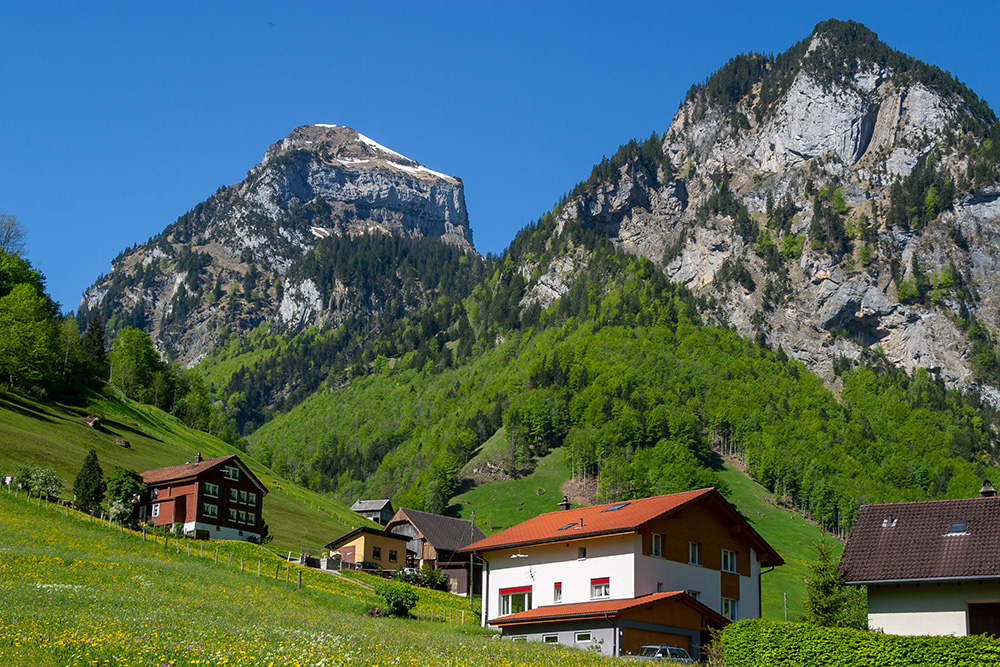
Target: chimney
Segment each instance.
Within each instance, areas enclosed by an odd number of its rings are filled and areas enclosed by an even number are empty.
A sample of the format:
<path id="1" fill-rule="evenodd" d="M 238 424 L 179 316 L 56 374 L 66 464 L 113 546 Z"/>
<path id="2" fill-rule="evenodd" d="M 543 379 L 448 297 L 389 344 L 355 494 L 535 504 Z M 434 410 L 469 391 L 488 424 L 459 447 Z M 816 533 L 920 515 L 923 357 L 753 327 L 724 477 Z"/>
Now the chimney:
<path id="1" fill-rule="evenodd" d="M 197 452 L 196 454 L 195 463 L 199 463 L 202 462 L 202 456 L 200 452 Z"/>
<path id="2" fill-rule="evenodd" d="M 993 497 L 997 495 L 997 491 L 992 485 L 989 480 L 984 480 L 983 486 L 979 492 L 979 497 Z"/>
<path id="3" fill-rule="evenodd" d="M 559 505 L 560 510 L 565 511 L 570 509 L 570 503 L 568 500 L 568 496 L 564 495 Z"/>

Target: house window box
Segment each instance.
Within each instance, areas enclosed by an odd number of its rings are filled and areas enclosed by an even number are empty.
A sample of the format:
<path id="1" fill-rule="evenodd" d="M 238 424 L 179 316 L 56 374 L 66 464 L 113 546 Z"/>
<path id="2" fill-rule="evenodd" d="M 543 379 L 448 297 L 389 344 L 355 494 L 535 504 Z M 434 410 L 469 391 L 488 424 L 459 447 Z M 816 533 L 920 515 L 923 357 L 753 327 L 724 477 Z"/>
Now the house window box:
<path id="1" fill-rule="evenodd" d="M 591 580 L 591 599 L 604 598 L 610 598 L 610 585 L 608 576 L 603 578 L 595 578 Z"/>
<path id="2" fill-rule="evenodd" d="M 725 572 L 736 573 L 738 572 L 737 565 L 737 552 L 723 548 L 722 553 L 722 561 L 721 570 Z"/>
<path id="3" fill-rule="evenodd" d="M 500 599 L 501 615 L 507 615 L 517 613 L 528 610 L 532 608 L 532 593 L 531 586 L 504 588 L 500 589 Z"/>

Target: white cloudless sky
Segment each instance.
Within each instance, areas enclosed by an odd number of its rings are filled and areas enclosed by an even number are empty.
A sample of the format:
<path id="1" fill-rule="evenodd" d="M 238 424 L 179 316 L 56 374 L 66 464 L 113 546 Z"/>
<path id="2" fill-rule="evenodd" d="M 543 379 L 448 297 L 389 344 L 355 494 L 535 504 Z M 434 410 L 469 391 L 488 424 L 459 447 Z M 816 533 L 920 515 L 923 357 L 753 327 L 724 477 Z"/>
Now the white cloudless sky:
<path id="1" fill-rule="evenodd" d="M 687 90 L 741 52 L 779 53 L 809 35 L 816 23 L 831 18 L 861 21 L 890 46 L 953 73 L 996 109 L 1000 101 L 1000 40 L 995 39 L 1000 6 L 993 2 L 497 2 L 78 2 L 32 2 L 0 4 L 0 211 L 15 215 L 27 228 L 28 259 L 46 275 L 50 294 L 68 311 L 77 308 L 82 292 L 108 269 L 121 250 L 147 240 L 222 186 L 239 182 L 270 146 L 301 124 L 345 124 L 434 170 L 462 177 L 476 249 L 499 254 L 523 226 L 536 219 L 622 143 L 665 131 Z"/>

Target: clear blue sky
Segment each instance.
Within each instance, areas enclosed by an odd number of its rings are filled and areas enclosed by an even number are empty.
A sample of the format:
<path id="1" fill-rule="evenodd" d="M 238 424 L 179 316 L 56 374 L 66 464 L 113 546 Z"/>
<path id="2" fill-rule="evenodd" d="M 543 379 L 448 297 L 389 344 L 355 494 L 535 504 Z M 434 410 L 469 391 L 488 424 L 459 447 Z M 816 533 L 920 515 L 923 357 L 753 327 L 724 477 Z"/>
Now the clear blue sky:
<path id="1" fill-rule="evenodd" d="M 220 187 L 240 181 L 269 145 L 303 123 L 345 124 L 435 170 L 462 177 L 477 250 L 483 253 L 503 251 L 520 228 L 546 211 L 602 158 L 630 139 L 665 131 L 686 90 L 742 51 L 780 52 L 807 36 L 817 22 L 833 17 L 861 21 L 891 46 L 954 73 L 996 109 L 1000 106 L 998 8 L 994 2 L 493 2 L 90 2 L 33 0 L 0 4 L 0 211 L 16 215 L 27 228 L 28 259 L 46 275 L 51 294 L 67 311 L 77 308 L 82 291 L 110 268 L 110 260 L 125 248 L 148 239 Z"/>

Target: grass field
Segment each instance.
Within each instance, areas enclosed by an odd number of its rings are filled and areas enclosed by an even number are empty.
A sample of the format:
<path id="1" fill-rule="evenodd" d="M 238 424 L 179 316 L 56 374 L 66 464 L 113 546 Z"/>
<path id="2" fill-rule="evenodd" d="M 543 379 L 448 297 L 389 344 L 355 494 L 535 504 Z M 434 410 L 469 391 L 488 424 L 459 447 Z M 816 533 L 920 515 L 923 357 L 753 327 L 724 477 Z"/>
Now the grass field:
<path id="1" fill-rule="evenodd" d="M 39 667 L 94 665 L 176 667 L 192 665 L 229 665 L 261 667 L 319 665 L 598 665 L 610 662 L 583 651 L 557 646 L 500 641 L 473 621 L 464 598 L 418 589 L 419 601 L 414 613 L 427 620 L 378 618 L 363 615 L 379 601 L 369 589 L 374 578 L 353 572 L 350 578 L 291 566 L 286 584 L 284 564 L 271 551 L 241 542 L 143 541 L 140 535 L 117 531 L 70 512 L 0 491 L 0 666 Z M 301 571 L 302 589 L 295 586 Z"/>
<path id="2" fill-rule="evenodd" d="M 37 401 L 19 394 L 0 392 L 0 475 L 11 474 L 22 464 L 51 466 L 67 481 L 62 498 L 72 499 L 72 483 L 89 448 L 95 449 L 105 474 L 110 474 L 115 465 L 142 471 L 192 461 L 198 451 L 206 458 L 242 453 L 235 448 L 208 434 L 188 428 L 174 417 L 150 406 L 110 398 L 94 393 L 78 404 Z M 240 457 L 270 490 L 263 503 L 263 513 L 274 539 L 271 545 L 278 552 L 304 550 L 318 555 L 324 545 L 362 525 L 377 526 L 338 503 L 275 477 L 271 471 L 247 456 Z M 93 414 L 101 418 L 101 429 L 86 426 L 82 419 Z M 130 448 L 119 447 L 115 440 L 128 441 Z"/>

